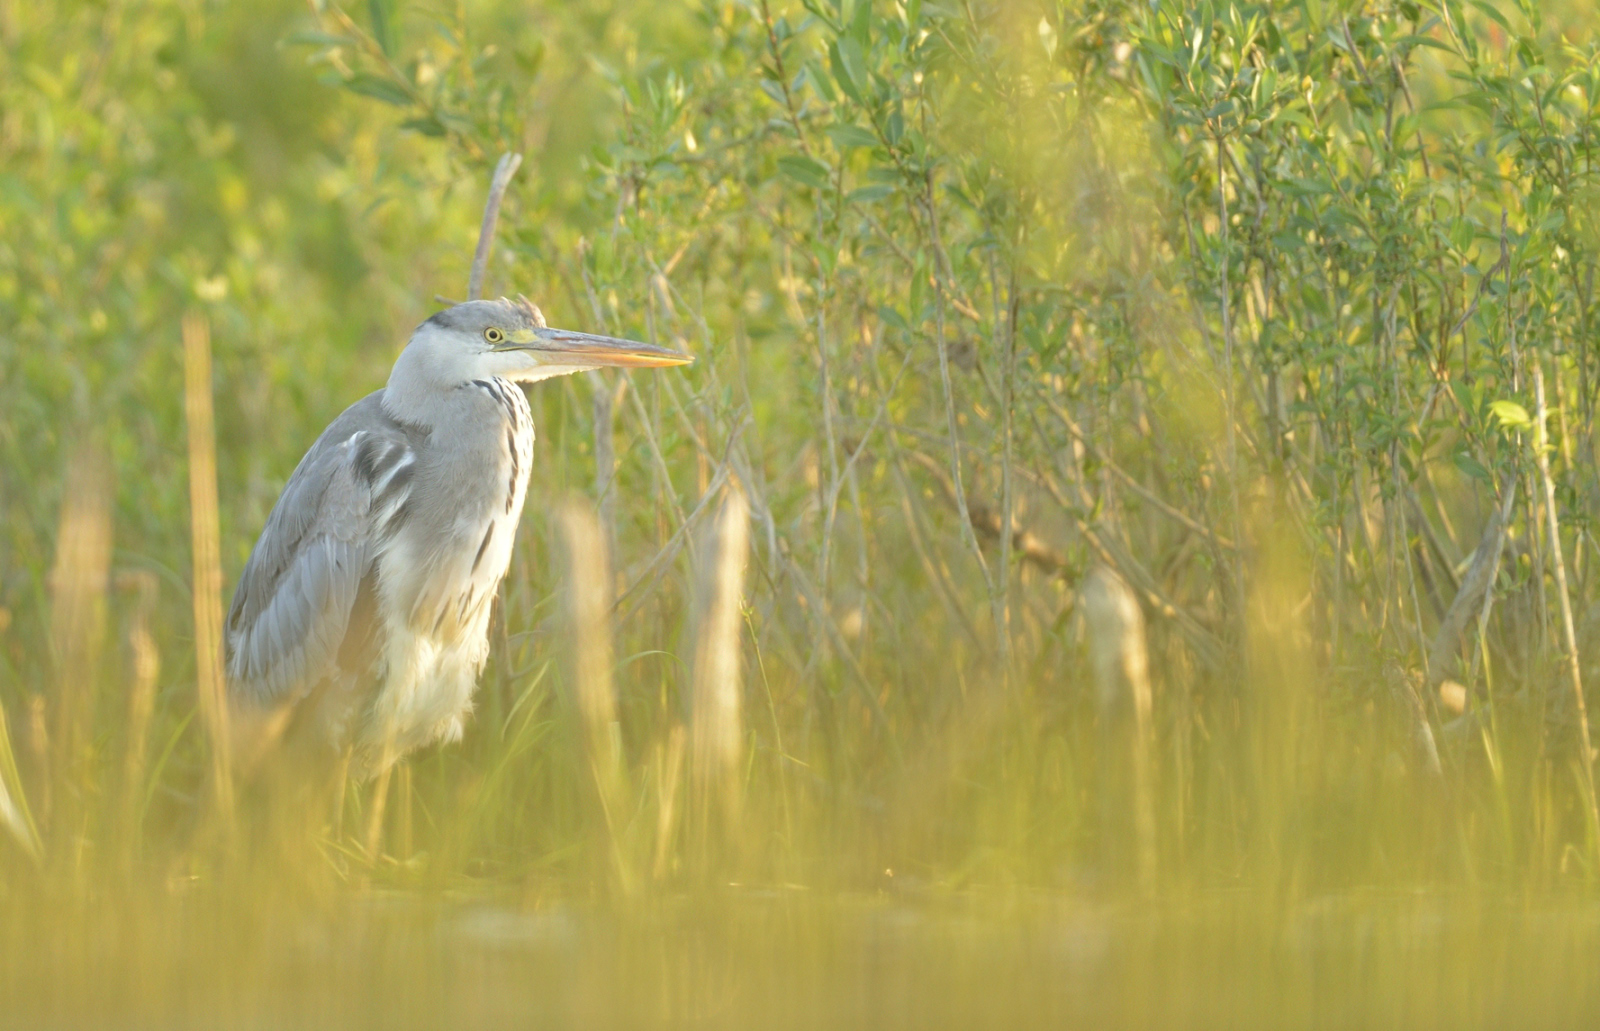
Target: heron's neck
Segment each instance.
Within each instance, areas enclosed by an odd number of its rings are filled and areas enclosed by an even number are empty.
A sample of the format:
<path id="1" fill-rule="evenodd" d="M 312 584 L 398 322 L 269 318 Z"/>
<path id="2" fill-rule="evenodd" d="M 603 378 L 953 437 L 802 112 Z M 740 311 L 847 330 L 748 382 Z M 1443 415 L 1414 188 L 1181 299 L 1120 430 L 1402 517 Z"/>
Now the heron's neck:
<path id="1" fill-rule="evenodd" d="M 426 326 L 413 337 L 397 359 L 385 388 L 382 404 L 387 414 L 400 421 L 432 429 L 448 418 L 448 400 L 453 389 L 472 380 L 472 370 L 459 354 L 431 339 Z"/>

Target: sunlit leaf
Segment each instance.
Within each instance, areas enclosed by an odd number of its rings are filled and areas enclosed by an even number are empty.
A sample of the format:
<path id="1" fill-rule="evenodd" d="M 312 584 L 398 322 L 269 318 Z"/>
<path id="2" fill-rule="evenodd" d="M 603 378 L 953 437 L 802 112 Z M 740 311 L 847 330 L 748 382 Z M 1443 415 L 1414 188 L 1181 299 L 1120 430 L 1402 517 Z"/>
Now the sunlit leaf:
<path id="1" fill-rule="evenodd" d="M 1502 428 L 1512 430 L 1523 430 L 1531 428 L 1533 424 L 1531 417 L 1523 406 L 1513 401 L 1501 399 L 1491 402 L 1490 409 Z"/>

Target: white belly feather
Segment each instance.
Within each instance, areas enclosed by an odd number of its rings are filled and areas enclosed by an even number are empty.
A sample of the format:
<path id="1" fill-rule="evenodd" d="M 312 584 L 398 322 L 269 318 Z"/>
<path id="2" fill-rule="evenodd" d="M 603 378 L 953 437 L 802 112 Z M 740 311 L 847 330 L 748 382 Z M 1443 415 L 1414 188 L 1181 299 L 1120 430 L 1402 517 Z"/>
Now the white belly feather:
<path id="1" fill-rule="evenodd" d="M 488 632 L 495 595 L 510 563 L 516 531 L 525 498 L 533 441 L 532 424 L 520 389 L 506 382 L 494 395 L 507 410 L 508 432 L 493 467 L 496 489 L 483 505 L 465 504 L 442 543 L 435 534 L 399 533 L 378 561 L 385 674 L 364 720 L 353 729 L 357 752 L 369 751 L 374 770 L 382 767 L 385 753 L 391 759 L 438 741 L 458 741 L 471 708 L 475 686 L 489 654 Z"/>

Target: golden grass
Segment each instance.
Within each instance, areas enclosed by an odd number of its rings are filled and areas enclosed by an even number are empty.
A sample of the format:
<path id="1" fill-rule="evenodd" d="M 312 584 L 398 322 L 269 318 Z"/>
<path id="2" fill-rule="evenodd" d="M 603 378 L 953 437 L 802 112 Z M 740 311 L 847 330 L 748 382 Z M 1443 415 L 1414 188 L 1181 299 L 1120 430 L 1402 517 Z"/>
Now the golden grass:
<path id="1" fill-rule="evenodd" d="M 739 818 L 745 733 L 742 709 L 743 688 L 741 648 L 743 585 L 748 548 L 749 503 L 736 485 L 730 489 L 700 551 L 704 565 L 700 578 L 699 620 L 695 635 L 690 696 L 691 718 L 691 779 L 696 807 L 695 822 L 704 834 L 713 822 L 737 823 Z"/>
<path id="2" fill-rule="evenodd" d="M 189 464 L 189 490 L 193 573 L 193 599 L 198 707 L 211 742 L 210 782 L 217 816 L 224 826 L 232 823 L 234 806 L 231 737 L 228 725 L 222 637 L 222 586 L 210 329 L 205 316 L 192 312 L 183 319 L 184 392 Z"/>

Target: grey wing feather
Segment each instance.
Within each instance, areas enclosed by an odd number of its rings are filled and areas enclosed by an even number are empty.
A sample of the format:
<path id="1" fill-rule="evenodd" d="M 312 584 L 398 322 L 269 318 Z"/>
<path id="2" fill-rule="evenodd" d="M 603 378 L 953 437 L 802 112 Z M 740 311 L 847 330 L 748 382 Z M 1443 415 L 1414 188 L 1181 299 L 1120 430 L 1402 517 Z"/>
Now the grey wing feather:
<path id="1" fill-rule="evenodd" d="M 326 429 L 293 472 L 241 574 L 226 623 L 227 669 L 230 693 L 263 704 L 296 701 L 333 672 L 361 585 L 385 539 L 400 522 L 416 456 L 417 431 L 390 418 L 381 408 L 381 390 L 350 407 Z"/>

